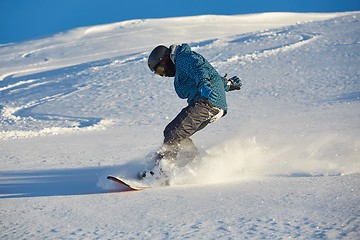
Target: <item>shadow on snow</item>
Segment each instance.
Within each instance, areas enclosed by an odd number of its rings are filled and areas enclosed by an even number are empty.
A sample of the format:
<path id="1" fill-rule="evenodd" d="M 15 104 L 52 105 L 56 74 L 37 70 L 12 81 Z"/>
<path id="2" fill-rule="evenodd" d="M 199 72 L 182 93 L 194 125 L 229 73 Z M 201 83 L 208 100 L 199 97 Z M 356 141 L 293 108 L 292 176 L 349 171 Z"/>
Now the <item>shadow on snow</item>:
<path id="1" fill-rule="evenodd" d="M 13 198 L 38 197 L 60 196 L 79 195 L 98 194 L 122 191 L 126 191 L 127 189 L 106 180 L 107 175 L 117 175 L 130 178 L 135 175 L 136 171 L 141 168 L 142 164 L 135 162 L 131 162 L 121 165 L 98 167 L 94 167 L 71 169 L 58 169 L 26 171 L 5 171 L 0 172 L 0 199 Z"/>

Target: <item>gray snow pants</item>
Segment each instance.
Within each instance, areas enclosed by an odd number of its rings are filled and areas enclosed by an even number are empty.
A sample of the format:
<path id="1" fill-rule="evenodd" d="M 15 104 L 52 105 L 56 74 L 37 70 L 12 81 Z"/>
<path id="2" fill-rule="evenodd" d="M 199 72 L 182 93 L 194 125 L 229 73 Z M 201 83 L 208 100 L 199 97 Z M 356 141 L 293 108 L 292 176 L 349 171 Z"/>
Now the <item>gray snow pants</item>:
<path id="1" fill-rule="evenodd" d="M 193 152 L 194 156 L 198 154 L 198 150 L 197 149 L 190 138 L 193 134 L 201 130 L 205 127 L 210 123 L 218 119 L 223 115 L 223 111 L 218 108 L 214 107 L 211 103 L 207 101 L 201 102 L 198 101 L 190 104 L 181 111 L 166 127 L 164 131 L 164 142 L 162 147 L 160 151 L 161 156 L 167 159 L 176 159 L 177 155 L 180 150 L 185 149 L 189 152 Z"/>

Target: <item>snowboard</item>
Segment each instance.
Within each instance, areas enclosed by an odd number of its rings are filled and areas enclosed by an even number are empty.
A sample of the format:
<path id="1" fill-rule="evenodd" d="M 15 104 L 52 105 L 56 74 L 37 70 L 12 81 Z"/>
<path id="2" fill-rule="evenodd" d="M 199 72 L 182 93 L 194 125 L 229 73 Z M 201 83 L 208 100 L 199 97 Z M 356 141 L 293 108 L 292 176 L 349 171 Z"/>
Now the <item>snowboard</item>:
<path id="1" fill-rule="evenodd" d="M 136 180 L 124 179 L 120 177 L 113 176 L 109 175 L 111 176 L 107 176 L 107 179 L 114 182 L 118 183 L 124 186 L 129 188 L 130 190 L 137 191 L 147 189 L 152 187 L 138 180 Z"/>

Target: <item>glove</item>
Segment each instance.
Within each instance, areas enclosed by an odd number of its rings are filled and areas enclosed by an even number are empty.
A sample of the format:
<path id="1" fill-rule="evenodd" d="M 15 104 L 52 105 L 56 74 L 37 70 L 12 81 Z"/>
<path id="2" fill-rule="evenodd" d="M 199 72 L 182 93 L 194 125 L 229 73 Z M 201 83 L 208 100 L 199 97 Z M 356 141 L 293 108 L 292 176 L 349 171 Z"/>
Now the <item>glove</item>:
<path id="1" fill-rule="evenodd" d="M 242 85 L 240 78 L 236 77 L 238 76 L 234 76 L 227 80 L 227 82 L 225 88 L 226 91 L 240 90 Z"/>
<path id="2" fill-rule="evenodd" d="M 215 102 L 218 96 L 218 94 L 213 91 L 209 86 L 205 85 L 204 85 L 200 88 L 200 92 L 201 96 L 202 96 L 207 99 L 213 102 Z"/>

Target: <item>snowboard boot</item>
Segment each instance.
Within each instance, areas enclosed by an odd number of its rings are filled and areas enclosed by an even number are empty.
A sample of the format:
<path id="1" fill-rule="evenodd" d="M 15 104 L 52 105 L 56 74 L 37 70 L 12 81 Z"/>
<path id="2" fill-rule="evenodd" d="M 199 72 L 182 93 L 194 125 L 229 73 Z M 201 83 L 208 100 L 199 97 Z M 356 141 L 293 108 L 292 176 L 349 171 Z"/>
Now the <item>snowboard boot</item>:
<path id="1" fill-rule="evenodd" d="M 164 158 L 160 158 L 156 160 L 155 165 L 151 170 L 146 171 L 142 171 L 138 173 L 138 179 L 144 181 L 148 183 L 158 183 L 161 185 L 169 185 L 169 182 L 171 174 L 175 167 L 175 161 L 173 160 L 169 160 Z"/>

